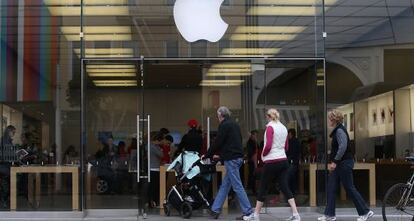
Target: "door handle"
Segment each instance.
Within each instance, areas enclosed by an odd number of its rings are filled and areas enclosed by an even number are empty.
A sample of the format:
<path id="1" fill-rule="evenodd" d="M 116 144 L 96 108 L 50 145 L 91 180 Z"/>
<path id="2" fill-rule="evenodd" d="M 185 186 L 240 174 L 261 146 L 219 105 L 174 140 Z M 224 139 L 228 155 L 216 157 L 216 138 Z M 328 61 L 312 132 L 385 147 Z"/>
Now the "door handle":
<path id="1" fill-rule="evenodd" d="M 140 115 L 137 115 L 137 129 L 136 127 L 137 133 L 137 142 L 136 153 L 137 161 L 136 159 L 137 167 L 136 165 L 137 171 L 137 181 L 139 184 L 140 180 L 140 156 L 139 151 L 140 153 L 139 149 L 140 143 Z"/>
<path id="2" fill-rule="evenodd" d="M 151 132 L 150 125 L 151 127 L 150 121 L 151 117 L 149 114 L 147 117 L 147 151 L 148 149 L 147 154 L 147 158 L 148 166 L 147 164 L 148 170 L 148 183 L 152 182 L 151 181 L 150 176 L 151 169 L 150 164 L 150 159 L 151 143 L 150 145 L 151 140 L 150 133 Z"/>
<path id="3" fill-rule="evenodd" d="M 210 147 L 210 117 L 207 117 L 207 151 Z"/>

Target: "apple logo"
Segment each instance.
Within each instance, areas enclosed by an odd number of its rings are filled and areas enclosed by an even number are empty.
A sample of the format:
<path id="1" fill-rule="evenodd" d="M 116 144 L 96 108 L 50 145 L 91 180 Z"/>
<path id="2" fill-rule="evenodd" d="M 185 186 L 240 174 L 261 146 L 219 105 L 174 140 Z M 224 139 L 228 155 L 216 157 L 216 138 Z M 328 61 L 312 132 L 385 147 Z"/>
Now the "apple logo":
<path id="1" fill-rule="evenodd" d="M 194 42 L 201 39 L 207 40 L 211 42 L 216 42 L 220 40 L 223 36 L 228 28 L 228 24 L 223 21 L 220 14 L 220 7 L 224 0 L 176 0 L 173 11 L 174 15 L 174 20 L 177 28 L 186 41 L 190 42 Z"/>

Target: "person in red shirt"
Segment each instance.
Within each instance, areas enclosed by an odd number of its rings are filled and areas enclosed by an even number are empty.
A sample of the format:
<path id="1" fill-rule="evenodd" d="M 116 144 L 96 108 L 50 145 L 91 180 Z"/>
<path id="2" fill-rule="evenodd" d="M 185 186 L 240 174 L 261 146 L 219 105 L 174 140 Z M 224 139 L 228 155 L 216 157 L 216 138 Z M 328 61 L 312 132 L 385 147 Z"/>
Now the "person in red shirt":
<path id="1" fill-rule="evenodd" d="M 170 153 L 171 149 L 171 145 L 174 141 L 172 136 L 170 135 L 166 135 L 163 140 L 162 143 L 161 147 L 163 152 L 163 156 L 161 160 L 162 165 L 163 164 L 167 164 L 171 162 Z"/>

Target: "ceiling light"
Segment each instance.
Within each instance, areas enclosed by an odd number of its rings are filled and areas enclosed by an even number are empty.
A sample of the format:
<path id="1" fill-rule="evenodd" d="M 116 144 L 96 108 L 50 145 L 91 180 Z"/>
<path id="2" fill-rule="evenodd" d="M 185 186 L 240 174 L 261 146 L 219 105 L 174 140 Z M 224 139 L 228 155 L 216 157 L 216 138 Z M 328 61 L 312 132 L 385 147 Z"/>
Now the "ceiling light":
<path id="1" fill-rule="evenodd" d="M 100 65 L 93 64 L 95 65 L 89 64 L 85 66 L 89 69 L 133 69 L 137 66 L 133 65 L 122 65 L 124 64 L 120 65 L 118 64 L 110 65 L 111 64 L 102 65 L 98 64 Z"/>
<path id="2" fill-rule="evenodd" d="M 322 5 L 322 0 L 256 0 L 255 2 L 259 5 Z M 327 5 L 332 5 L 338 1 L 336 0 L 325 0 L 324 4 Z"/>
<path id="3" fill-rule="evenodd" d="M 202 80 L 201 84 L 202 83 L 232 83 L 236 84 L 236 83 L 240 84 L 244 82 L 244 80 L 232 79 L 227 79 L 225 80 Z"/>
<path id="4" fill-rule="evenodd" d="M 237 41 L 288 41 L 293 40 L 296 36 L 297 35 L 289 34 L 233 34 L 230 38 L 230 40 Z"/>
<path id="5" fill-rule="evenodd" d="M 246 73 L 250 73 L 251 71 L 251 69 L 221 69 L 211 68 L 207 70 L 209 71 L 207 72 L 215 72 L 230 73 L 238 72 L 241 73 L 239 72 Z"/>
<path id="6" fill-rule="evenodd" d="M 84 37 L 84 41 L 130 41 L 133 39 L 132 38 L 131 34 L 85 34 Z M 80 41 L 80 37 L 79 34 L 67 34 L 69 35 L 65 35 L 66 39 L 69 41 Z"/>
<path id="7" fill-rule="evenodd" d="M 227 76 L 231 77 L 232 76 L 251 76 L 252 74 L 251 72 L 247 73 L 239 72 L 228 73 L 228 72 L 223 73 L 221 72 L 209 72 L 205 75 L 211 77 Z"/>
<path id="8" fill-rule="evenodd" d="M 95 84 L 95 86 L 100 87 L 126 87 L 137 86 L 137 84 L 135 83 L 129 83 L 121 84 L 117 83 L 109 84 L 101 84 L 97 83 L 99 84 Z"/>
<path id="9" fill-rule="evenodd" d="M 137 81 L 135 80 L 94 80 L 93 83 L 97 86 L 137 86 Z"/>
<path id="10" fill-rule="evenodd" d="M 100 55 L 115 54 L 120 55 L 122 54 L 129 55 L 133 54 L 133 49 L 131 48 L 86 48 L 85 50 L 85 54 L 88 55 Z M 79 54 L 80 53 L 80 49 L 74 49 L 75 53 Z"/>
<path id="11" fill-rule="evenodd" d="M 129 26 L 83 26 L 83 31 L 85 34 L 131 34 L 131 27 Z M 79 35 L 79 34 L 81 30 L 80 26 L 64 26 L 60 28 L 60 29 L 63 34 L 75 34 Z"/>
<path id="12" fill-rule="evenodd" d="M 280 48 L 226 48 L 221 51 L 221 54 L 225 56 L 229 55 L 238 56 L 242 56 L 267 55 L 273 55 L 279 52 L 280 50 Z"/>
<path id="13" fill-rule="evenodd" d="M 136 69 L 97 69 L 87 68 L 87 72 L 90 73 L 113 73 L 117 72 L 122 73 L 136 73 Z"/>
<path id="14" fill-rule="evenodd" d="M 281 33 L 300 33 L 304 31 L 306 27 L 304 26 L 238 26 L 234 31 L 233 33 Z"/>
<path id="15" fill-rule="evenodd" d="M 128 0 L 83 0 L 83 5 L 123 5 L 128 4 Z M 43 0 L 44 4 L 47 5 L 81 5 L 81 0 Z"/>
<path id="16" fill-rule="evenodd" d="M 240 86 L 240 84 L 214 84 L 200 83 L 200 86 L 207 87 L 225 87 L 236 86 Z"/>
<path id="17" fill-rule="evenodd" d="M 89 73 L 87 74 L 91 77 L 134 77 L 137 75 L 134 73 L 125 73 L 121 72 L 117 73 L 116 72 L 108 73 L 101 73 L 95 72 L 93 73 Z"/>
<path id="18" fill-rule="evenodd" d="M 210 69 L 218 69 L 223 68 L 227 69 L 234 68 L 250 68 L 251 66 L 251 64 L 247 63 L 221 63 L 219 64 L 213 64 Z"/>
<path id="19" fill-rule="evenodd" d="M 83 15 L 86 16 L 125 16 L 129 15 L 129 7 L 127 6 L 113 6 L 107 5 L 105 6 L 83 6 Z M 81 12 L 81 7 L 79 6 L 49 6 L 48 8 L 52 16 L 80 16 Z"/>
<path id="20" fill-rule="evenodd" d="M 251 7 L 248 11 L 248 15 L 263 16 L 314 16 L 322 13 L 322 8 L 320 8 L 312 6 L 282 6 L 278 7 L 262 6 L 253 6 L 255 7 Z"/>

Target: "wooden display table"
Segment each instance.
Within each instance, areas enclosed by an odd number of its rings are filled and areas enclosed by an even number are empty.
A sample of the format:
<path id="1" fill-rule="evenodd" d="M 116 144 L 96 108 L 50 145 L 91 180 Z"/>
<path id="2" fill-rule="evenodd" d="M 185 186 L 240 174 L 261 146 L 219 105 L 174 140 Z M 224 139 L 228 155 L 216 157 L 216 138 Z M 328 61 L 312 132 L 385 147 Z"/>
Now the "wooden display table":
<path id="1" fill-rule="evenodd" d="M 20 173 L 35 174 L 35 197 L 37 202 L 40 202 L 41 180 L 41 173 L 53 173 L 57 174 L 64 173 L 72 173 L 72 210 L 79 210 L 79 166 L 22 166 L 20 167 L 10 167 L 10 208 L 12 211 L 16 211 L 17 199 L 16 201 L 17 193 L 17 174 Z"/>
<path id="2" fill-rule="evenodd" d="M 160 166 L 160 191 L 159 189 L 160 197 L 160 208 L 163 208 L 163 203 L 166 198 L 166 176 L 167 170 L 166 172 L 167 166 L 162 165 L 164 166 Z M 213 174 L 212 178 L 213 188 L 212 186 L 213 195 L 216 195 L 217 191 L 217 178 L 216 174 Z M 224 177 L 226 172 L 225 171 L 225 167 L 222 165 L 217 165 L 216 167 L 216 171 L 221 173 L 222 181 Z M 228 202 L 227 197 L 224 203 L 223 208 L 228 208 Z M 173 171 L 169 171 L 167 172 L 174 173 L 174 171 Z"/>
<path id="3" fill-rule="evenodd" d="M 316 198 L 317 190 L 316 183 L 316 179 L 317 163 L 312 163 L 310 164 L 301 164 L 299 167 L 299 192 L 304 194 L 304 174 L 305 170 L 309 170 L 309 197 L 310 207 L 317 207 Z M 376 206 L 376 183 L 375 176 L 376 172 L 375 169 L 375 163 L 355 163 L 354 170 L 369 170 L 369 200 L 370 206 Z M 341 199 L 344 200 L 346 199 L 346 192 L 341 184 Z"/>

